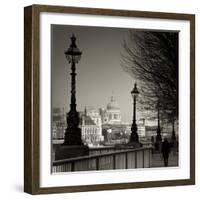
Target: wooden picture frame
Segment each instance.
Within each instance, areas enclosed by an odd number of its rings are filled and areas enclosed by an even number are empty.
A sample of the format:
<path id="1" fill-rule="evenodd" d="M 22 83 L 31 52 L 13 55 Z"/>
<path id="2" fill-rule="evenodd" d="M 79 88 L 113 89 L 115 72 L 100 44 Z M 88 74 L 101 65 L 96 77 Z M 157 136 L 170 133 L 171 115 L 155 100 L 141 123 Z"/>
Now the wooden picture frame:
<path id="1" fill-rule="evenodd" d="M 78 192 L 89 191 L 108 190 L 119 189 L 142 188 L 167 186 L 190 185 L 195 184 L 195 16 L 191 14 L 163 13 L 159 12 L 137 11 L 102 9 L 90 8 L 68 7 L 44 5 L 34 5 L 25 7 L 24 12 L 24 191 L 31 194 L 44 194 L 55 193 Z M 189 22 L 190 26 L 190 80 L 190 137 L 190 149 L 189 178 L 186 179 L 172 180 L 148 181 L 138 182 L 111 183 L 86 185 L 80 185 L 72 186 L 74 185 L 51 187 L 41 187 L 40 184 L 40 119 L 40 74 L 40 61 L 41 57 L 40 52 L 40 14 L 43 12 L 48 13 L 71 14 L 88 15 L 92 16 L 133 17 L 148 19 L 148 18 L 155 19 L 161 19 L 185 21 Z"/>

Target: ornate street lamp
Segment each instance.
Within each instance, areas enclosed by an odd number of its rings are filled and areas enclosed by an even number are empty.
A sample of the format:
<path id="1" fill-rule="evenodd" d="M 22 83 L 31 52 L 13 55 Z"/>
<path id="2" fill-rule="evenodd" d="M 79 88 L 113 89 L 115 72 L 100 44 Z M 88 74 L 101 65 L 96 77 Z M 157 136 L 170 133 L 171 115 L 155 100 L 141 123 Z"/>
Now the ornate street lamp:
<path id="1" fill-rule="evenodd" d="M 76 65 L 79 61 L 81 57 L 82 52 L 77 48 L 76 42 L 76 38 L 73 33 L 71 40 L 71 44 L 67 51 L 65 51 L 65 55 L 67 59 L 67 60 L 71 65 L 71 99 L 70 110 L 67 115 L 67 127 L 65 130 L 64 146 L 65 145 L 83 145 L 83 143 L 81 137 L 81 130 L 79 127 L 78 128 L 80 119 L 79 118 L 79 114 L 76 109 Z"/>
<path id="2" fill-rule="evenodd" d="M 137 84 L 135 82 L 133 90 L 132 89 L 131 93 L 133 100 L 133 121 L 131 129 L 130 143 L 138 143 L 139 141 L 137 130 L 136 117 L 136 101 L 139 94 L 139 92 L 137 88 Z"/>

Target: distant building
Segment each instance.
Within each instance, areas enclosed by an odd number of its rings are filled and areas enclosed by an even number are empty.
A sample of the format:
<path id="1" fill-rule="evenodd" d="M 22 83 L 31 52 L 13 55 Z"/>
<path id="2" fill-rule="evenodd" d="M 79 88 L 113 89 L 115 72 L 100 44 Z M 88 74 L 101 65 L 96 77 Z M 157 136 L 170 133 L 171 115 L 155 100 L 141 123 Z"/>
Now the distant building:
<path id="1" fill-rule="evenodd" d="M 172 125 L 170 124 L 163 124 L 165 125 L 161 125 L 161 135 L 164 139 L 164 137 L 170 138 L 172 134 Z M 147 125 L 145 126 L 146 130 L 146 136 L 147 138 L 156 137 L 157 133 L 157 125 Z M 178 126 L 179 125 L 175 124 L 175 132 L 176 136 L 180 135 L 178 133 Z"/>
<path id="2" fill-rule="evenodd" d="M 99 112 L 94 109 L 90 107 L 89 108 L 85 108 L 85 111 L 81 113 L 80 114 L 80 125 L 82 132 L 82 137 L 83 141 L 89 145 L 90 146 L 94 145 L 98 145 L 104 138 L 102 134 L 102 126 L 101 117 L 99 113 Z"/>
<path id="3" fill-rule="evenodd" d="M 140 119 L 137 126 L 138 128 L 138 136 L 141 137 L 146 137 L 146 132 L 145 119 L 143 118 L 141 119 Z"/>
<path id="4" fill-rule="evenodd" d="M 82 138 L 85 143 L 92 145 L 96 145 L 100 143 L 100 141 L 103 141 L 102 130 L 102 126 L 101 117 L 98 111 L 90 107 L 89 107 L 83 112 L 79 112 L 80 119 L 80 123 L 79 125 L 82 130 Z M 52 113 L 52 134 L 53 140 L 64 139 L 65 129 L 67 128 L 66 115 L 64 111 L 64 109 L 58 108 L 53 108 Z"/>
<path id="5" fill-rule="evenodd" d="M 107 108 L 105 109 L 100 108 L 100 113 L 102 121 L 102 124 L 121 124 L 121 113 L 120 108 L 117 102 L 114 98 L 114 96 L 111 96 L 111 100 L 110 101 L 107 105 Z"/>
<path id="6" fill-rule="evenodd" d="M 113 144 L 122 143 L 127 143 L 129 142 L 129 138 L 131 134 L 131 128 L 132 124 L 122 123 L 120 124 L 103 124 L 102 126 L 104 138 L 104 141 L 107 143 L 115 143 Z M 146 136 L 145 120 L 144 119 L 140 119 L 137 125 L 138 129 L 138 134 L 139 138 L 145 138 Z"/>
<path id="7" fill-rule="evenodd" d="M 58 108 L 53 108 L 52 113 L 52 135 L 53 139 L 62 139 L 64 138 L 64 134 L 66 127 L 66 118 L 65 114 L 64 109 Z"/>

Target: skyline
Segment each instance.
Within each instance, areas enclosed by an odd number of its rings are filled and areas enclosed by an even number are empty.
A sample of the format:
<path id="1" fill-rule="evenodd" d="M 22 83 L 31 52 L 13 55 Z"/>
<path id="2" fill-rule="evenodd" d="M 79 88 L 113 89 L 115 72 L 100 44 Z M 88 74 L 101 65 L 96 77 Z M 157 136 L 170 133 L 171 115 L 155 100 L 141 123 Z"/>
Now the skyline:
<path id="1" fill-rule="evenodd" d="M 77 111 L 83 111 L 85 107 L 90 106 L 94 107 L 95 109 L 102 108 L 106 108 L 107 105 L 113 93 L 115 98 L 119 105 L 123 121 L 132 122 L 132 107 L 133 101 L 130 93 L 134 85 L 135 80 L 126 72 L 122 68 L 120 64 L 120 56 L 123 51 L 122 42 L 128 37 L 129 29 L 118 28 L 90 27 L 58 25 L 52 25 L 52 46 L 51 50 L 52 56 L 52 107 L 57 107 L 64 108 L 68 112 L 69 110 L 71 85 L 70 66 L 65 57 L 64 52 L 70 46 L 70 38 L 73 33 L 77 38 L 76 42 L 78 47 L 82 52 L 81 60 L 76 65 L 77 72 L 76 83 Z"/>

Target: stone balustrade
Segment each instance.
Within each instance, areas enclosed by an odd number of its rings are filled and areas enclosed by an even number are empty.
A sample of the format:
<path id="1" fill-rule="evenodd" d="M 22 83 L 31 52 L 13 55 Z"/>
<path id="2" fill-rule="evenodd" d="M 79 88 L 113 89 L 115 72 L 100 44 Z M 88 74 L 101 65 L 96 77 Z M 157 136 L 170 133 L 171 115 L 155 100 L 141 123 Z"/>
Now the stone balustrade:
<path id="1" fill-rule="evenodd" d="M 90 151 L 89 155 L 67 159 L 54 161 L 53 164 L 52 171 L 53 173 L 60 172 L 86 171 L 97 170 L 105 170 L 124 169 L 143 168 L 147 168 L 151 167 L 152 157 L 152 152 L 151 154 L 152 149 L 151 147 L 131 148 L 126 148 L 104 147 L 102 148 L 94 148 L 90 149 Z"/>

